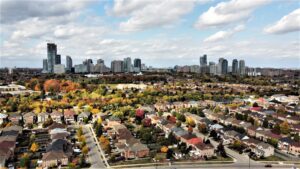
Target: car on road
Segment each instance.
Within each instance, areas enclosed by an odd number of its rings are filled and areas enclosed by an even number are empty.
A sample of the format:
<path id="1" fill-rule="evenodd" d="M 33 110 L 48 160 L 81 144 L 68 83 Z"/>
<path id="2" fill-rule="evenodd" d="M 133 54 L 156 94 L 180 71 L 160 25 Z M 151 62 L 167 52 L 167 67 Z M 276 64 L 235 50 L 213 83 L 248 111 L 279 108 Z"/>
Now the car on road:
<path id="1" fill-rule="evenodd" d="M 271 168 L 273 166 L 270 164 L 266 164 L 265 167 L 267 168 Z"/>

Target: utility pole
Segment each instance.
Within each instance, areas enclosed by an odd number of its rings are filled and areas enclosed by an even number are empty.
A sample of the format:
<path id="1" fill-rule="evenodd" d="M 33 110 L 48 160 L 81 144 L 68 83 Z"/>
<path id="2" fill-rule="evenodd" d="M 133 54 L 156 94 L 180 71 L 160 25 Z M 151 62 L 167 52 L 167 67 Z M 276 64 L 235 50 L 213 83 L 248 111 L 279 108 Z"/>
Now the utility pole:
<path id="1" fill-rule="evenodd" d="M 250 156 L 248 156 L 249 158 L 249 169 L 250 169 Z"/>

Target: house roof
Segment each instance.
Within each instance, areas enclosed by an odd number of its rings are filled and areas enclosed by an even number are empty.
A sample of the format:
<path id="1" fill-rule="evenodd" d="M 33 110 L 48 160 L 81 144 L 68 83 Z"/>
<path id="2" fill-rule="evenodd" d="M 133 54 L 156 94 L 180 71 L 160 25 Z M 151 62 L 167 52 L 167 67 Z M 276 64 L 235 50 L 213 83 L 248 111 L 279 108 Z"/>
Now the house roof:
<path id="1" fill-rule="evenodd" d="M 62 151 L 50 151 L 44 154 L 42 159 L 43 161 L 54 160 L 59 160 L 64 158 L 68 158 L 68 156 Z"/>
<path id="2" fill-rule="evenodd" d="M 260 143 L 260 141 L 252 138 L 250 138 L 242 141 L 246 144 L 251 144 L 258 145 L 256 144 Z"/>
<path id="3" fill-rule="evenodd" d="M 56 139 L 58 140 L 54 140 L 47 148 L 47 152 L 52 151 L 62 151 L 66 152 L 68 150 L 68 146 L 71 144 L 66 140 L 62 139 Z"/>
<path id="4" fill-rule="evenodd" d="M 135 151 L 136 152 L 145 150 L 149 150 L 147 146 L 143 144 L 138 142 L 139 143 L 136 143 L 131 146 L 130 145 L 130 150 Z"/>
<path id="5" fill-rule="evenodd" d="M 81 113 L 77 116 L 80 117 L 89 117 L 91 113 L 86 111 L 85 111 Z"/>
<path id="6" fill-rule="evenodd" d="M 260 111 L 261 109 L 261 107 L 251 107 L 250 110 L 253 111 Z"/>
<path id="7" fill-rule="evenodd" d="M 25 118 L 37 116 L 32 112 L 27 112 L 29 113 L 26 113 L 22 116 Z"/>
<path id="8" fill-rule="evenodd" d="M 2 141 L 1 143 L 0 141 L 0 145 L 1 149 L 2 147 L 11 148 L 15 147 L 16 142 L 14 141 Z"/>
<path id="9" fill-rule="evenodd" d="M 7 136 L 1 136 L 0 138 L 0 142 L 5 141 L 16 141 L 17 137 L 18 136 L 5 135 Z"/>
<path id="10" fill-rule="evenodd" d="M 231 137 L 234 137 L 239 134 L 239 133 L 233 130 L 228 130 L 230 131 L 226 131 L 223 133 Z"/>
<path id="11" fill-rule="evenodd" d="M 185 130 L 180 130 L 175 132 L 174 133 L 174 134 L 180 137 L 189 133 Z"/>
<path id="12" fill-rule="evenodd" d="M 257 144 L 258 146 L 263 148 L 264 149 L 272 148 L 273 147 L 269 144 L 262 142 L 261 142 Z"/>
<path id="13" fill-rule="evenodd" d="M 267 136 L 271 138 L 279 139 L 283 137 L 280 135 L 275 134 L 270 131 L 268 131 L 264 134 Z"/>
<path id="14" fill-rule="evenodd" d="M 0 150 L 0 159 L 3 160 L 1 159 L 7 160 L 12 153 L 13 152 L 9 149 L 11 148 L 5 147 L 1 147 Z"/>
<path id="15" fill-rule="evenodd" d="M 199 143 L 202 143 L 202 139 L 197 137 L 198 138 L 194 138 L 187 140 L 187 143 L 195 145 Z"/>
<path id="16" fill-rule="evenodd" d="M 37 115 L 39 116 L 48 116 L 50 114 L 46 112 L 42 112 Z"/>
<path id="17" fill-rule="evenodd" d="M 294 142 L 290 137 L 284 137 L 278 140 L 281 142 L 288 143 L 290 144 Z"/>
<path id="18" fill-rule="evenodd" d="M 61 116 L 64 115 L 60 112 L 56 110 L 55 110 L 49 115 L 54 116 Z"/>
<path id="19" fill-rule="evenodd" d="M 246 128 L 249 130 L 253 130 L 254 131 L 259 127 L 257 127 L 253 125 L 250 126 Z"/>
<path id="20" fill-rule="evenodd" d="M 49 126 L 48 127 L 49 131 L 50 130 L 57 128 L 66 128 L 66 125 L 59 123 L 54 122 L 54 123 Z"/>
<path id="21" fill-rule="evenodd" d="M 68 110 L 64 110 L 64 116 L 71 117 L 75 115 L 75 112 L 73 110 L 67 109 Z"/>
<path id="22" fill-rule="evenodd" d="M 70 134 L 66 132 L 64 133 L 59 133 L 53 134 L 51 135 L 51 139 L 64 139 Z"/>
<path id="23" fill-rule="evenodd" d="M 0 135 L 5 136 L 18 136 L 19 134 L 19 132 L 14 130 L 10 130 L 8 131 L 2 131 L 2 134 Z"/>
<path id="24" fill-rule="evenodd" d="M 216 129 L 222 129 L 223 127 L 223 126 L 219 124 L 218 124 L 211 125 L 211 128 Z"/>
<path id="25" fill-rule="evenodd" d="M 209 144 L 199 143 L 194 146 L 200 150 L 214 149 L 213 145 L 211 144 Z"/>
<path id="26" fill-rule="evenodd" d="M 6 114 L 0 113 L 0 119 L 4 119 L 8 117 L 8 115 Z"/>
<path id="27" fill-rule="evenodd" d="M 19 131 L 17 132 L 21 133 L 23 129 L 23 127 L 15 125 L 7 127 L 6 127 L 1 130 L 4 131 Z"/>
<path id="28" fill-rule="evenodd" d="M 198 137 L 194 134 L 191 134 L 190 133 L 180 136 L 186 140 L 190 140 L 190 139 Z"/>
<path id="29" fill-rule="evenodd" d="M 131 133 L 127 128 L 122 128 L 124 129 L 119 129 L 118 132 L 119 139 L 127 139 L 125 140 L 132 138 L 133 137 Z"/>
<path id="30" fill-rule="evenodd" d="M 119 117 L 115 116 L 110 116 L 109 119 L 111 121 L 121 121 Z"/>
<path id="31" fill-rule="evenodd" d="M 295 142 L 291 143 L 291 147 L 292 146 L 300 148 L 300 142 Z"/>

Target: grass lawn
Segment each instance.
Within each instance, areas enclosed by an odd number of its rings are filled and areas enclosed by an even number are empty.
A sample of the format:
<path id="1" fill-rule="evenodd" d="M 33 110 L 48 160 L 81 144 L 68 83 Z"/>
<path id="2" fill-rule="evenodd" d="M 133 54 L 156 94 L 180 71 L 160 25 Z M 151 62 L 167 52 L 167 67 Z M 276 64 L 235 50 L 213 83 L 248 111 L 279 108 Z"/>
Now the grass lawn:
<path id="1" fill-rule="evenodd" d="M 285 160 L 279 157 L 272 155 L 274 156 L 270 156 L 262 159 L 258 159 L 257 161 L 285 161 Z"/>
<path id="2" fill-rule="evenodd" d="M 225 158 L 221 156 L 217 156 L 217 158 L 207 160 L 210 161 L 232 161 L 234 160 L 230 157 L 227 157 Z"/>
<path id="3" fill-rule="evenodd" d="M 155 157 L 155 159 L 162 160 L 162 159 L 166 159 L 166 153 L 157 153 Z"/>
<path id="4" fill-rule="evenodd" d="M 152 162 L 150 158 L 145 159 L 133 160 L 124 161 L 116 162 L 109 164 L 113 166 L 118 165 L 124 165 L 137 164 L 141 164 L 148 163 Z"/>

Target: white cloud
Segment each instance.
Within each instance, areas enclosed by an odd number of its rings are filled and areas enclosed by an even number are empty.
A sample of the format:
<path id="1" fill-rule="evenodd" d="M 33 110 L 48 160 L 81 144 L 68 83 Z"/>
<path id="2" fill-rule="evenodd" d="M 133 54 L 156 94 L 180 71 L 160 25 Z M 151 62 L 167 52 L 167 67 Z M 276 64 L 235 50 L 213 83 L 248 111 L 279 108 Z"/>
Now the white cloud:
<path id="1" fill-rule="evenodd" d="M 212 27 L 228 25 L 232 23 L 234 23 L 247 20 L 250 17 L 253 10 L 260 6 L 267 4 L 270 0 L 232 0 L 228 2 L 222 2 L 213 7 L 211 7 L 205 12 L 201 15 L 199 17 L 197 21 L 194 26 L 199 29 L 202 29 Z"/>
<path id="2" fill-rule="evenodd" d="M 291 32 L 300 31 L 300 8 L 298 8 L 287 15 L 281 18 L 281 19 L 271 26 L 265 28 L 264 31 L 264 32 L 272 34 L 282 34 Z"/>
<path id="3" fill-rule="evenodd" d="M 59 2 L 50 0 L 1 0 L 0 4 L 1 6 L 0 15 L 0 19 L 1 23 L 10 23 L 37 17 L 41 18 L 54 17 L 60 16 L 67 15 L 75 11 L 81 10 L 89 4 L 93 2 L 94 1 L 88 0 L 67 0 Z"/>
<path id="4" fill-rule="evenodd" d="M 120 23 L 120 29 L 123 31 L 135 31 L 147 29 L 155 27 L 164 26 L 168 26 L 173 24 L 179 21 L 181 17 L 191 12 L 194 7 L 197 3 L 201 2 L 203 3 L 208 1 L 206 0 L 189 0 L 185 1 L 179 0 L 167 0 L 153 1 L 145 0 L 147 1 L 137 0 L 130 0 L 126 1 L 122 0 L 115 0 L 113 7 L 110 12 L 116 16 L 129 16 L 128 20 Z"/>
<path id="5" fill-rule="evenodd" d="M 232 36 L 234 35 L 232 34 L 234 34 L 241 31 L 245 29 L 245 26 L 243 25 L 239 25 L 234 28 L 235 29 L 224 31 L 219 31 L 216 33 L 210 36 L 203 41 L 206 42 L 214 42 L 226 39 Z"/>

